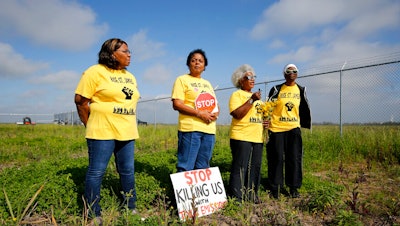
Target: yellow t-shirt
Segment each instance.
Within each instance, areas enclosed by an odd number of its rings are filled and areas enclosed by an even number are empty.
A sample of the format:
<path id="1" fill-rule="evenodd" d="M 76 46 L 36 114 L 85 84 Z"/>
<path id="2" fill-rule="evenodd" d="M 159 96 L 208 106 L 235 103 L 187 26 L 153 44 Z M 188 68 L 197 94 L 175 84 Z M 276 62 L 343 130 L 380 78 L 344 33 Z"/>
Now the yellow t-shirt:
<path id="1" fill-rule="evenodd" d="M 252 103 L 252 107 L 246 115 L 241 119 L 236 119 L 232 117 L 231 125 L 230 130 L 230 138 L 232 139 L 251 142 L 258 143 L 263 143 L 263 128 L 262 121 L 263 123 L 262 101 L 258 100 Z M 239 107 L 249 100 L 252 94 L 248 92 L 241 90 L 236 90 L 231 96 L 229 102 L 229 111 L 231 112 Z"/>
<path id="2" fill-rule="evenodd" d="M 208 109 L 211 113 L 217 106 L 217 100 L 215 95 L 214 90 L 209 81 L 202 78 L 197 78 L 187 74 L 179 76 L 175 81 L 172 90 L 171 99 L 179 99 L 184 101 L 184 104 L 194 109 Z M 209 124 L 204 123 L 200 118 L 179 113 L 178 124 L 178 130 L 184 132 L 194 132 L 194 131 L 207 133 L 210 134 L 216 134 L 216 125 L 215 120 Z"/>
<path id="3" fill-rule="evenodd" d="M 86 129 L 86 138 L 102 140 L 114 139 L 119 140 L 130 140 L 139 138 L 136 117 L 136 109 L 140 94 L 137 88 L 137 83 L 134 75 L 126 70 L 114 70 L 100 64 L 97 64 L 90 67 L 83 73 L 75 91 L 75 93 L 87 98 L 91 99 L 90 104 L 90 113 Z"/>
<path id="4" fill-rule="evenodd" d="M 300 127 L 299 108 L 301 96 L 300 98 L 300 90 L 297 85 L 292 86 L 282 85 L 277 99 L 276 106 L 272 113 L 271 122 L 269 128 L 272 132 L 283 132 L 291 130 L 295 128 Z"/>

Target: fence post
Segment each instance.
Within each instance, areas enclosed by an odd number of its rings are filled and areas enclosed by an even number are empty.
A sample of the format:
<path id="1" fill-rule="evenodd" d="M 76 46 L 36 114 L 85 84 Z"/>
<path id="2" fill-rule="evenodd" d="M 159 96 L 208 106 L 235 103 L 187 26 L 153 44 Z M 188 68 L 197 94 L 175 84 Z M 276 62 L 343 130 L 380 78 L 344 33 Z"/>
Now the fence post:
<path id="1" fill-rule="evenodd" d="M 346 64 L 346 61 L 345 61 L 340 71 L 340 89 L 339 94 L 340 98 L 339 102 L 340 100 L 339 107 L 339 116 L 340 132 L 340 136 L 342 137 L 343 128 L 342 119 L 342 72 Z"/>

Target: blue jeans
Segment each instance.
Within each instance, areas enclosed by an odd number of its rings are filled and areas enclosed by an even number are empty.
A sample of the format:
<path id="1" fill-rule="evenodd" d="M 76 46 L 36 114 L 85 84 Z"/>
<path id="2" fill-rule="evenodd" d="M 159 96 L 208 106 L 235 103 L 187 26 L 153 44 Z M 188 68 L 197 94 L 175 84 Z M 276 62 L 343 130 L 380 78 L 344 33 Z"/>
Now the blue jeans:
<path id="1" fill-rule="evenodd" d="M 100 216 L 101 214 L 101 208 L 99 204 L 100 198 L 100 191 L 103 178 L 107 168 L 107 166 L 112 155 L 114 153 L 117 170 L 119 174 L 125 204 L 127 204 L 129 209 L 135 209 L 136 205 L 136 196 L 134 170 L 134 147 L 135 141 L 133 140 L 126 141 L 108 140 L 101 140 L 87 139 L 89 159 L 89 166 L 86 174 L 85 187 L 85 193 L 84 193 L 86 204 L 88 207 L 89 215 Z"/>
<path id="2" fill-rule="evenodd" d="M 180 172 L 185 171 L 189 171 L 195 169 L 200 169 L 209 168 L 210 166 L 209 162 L 210 162 L 212 156 L 212 152 L 215 144 L 215 135 L 201 132 L 184 132 L 178 131 L 178 156 L 177 171 Z"/>

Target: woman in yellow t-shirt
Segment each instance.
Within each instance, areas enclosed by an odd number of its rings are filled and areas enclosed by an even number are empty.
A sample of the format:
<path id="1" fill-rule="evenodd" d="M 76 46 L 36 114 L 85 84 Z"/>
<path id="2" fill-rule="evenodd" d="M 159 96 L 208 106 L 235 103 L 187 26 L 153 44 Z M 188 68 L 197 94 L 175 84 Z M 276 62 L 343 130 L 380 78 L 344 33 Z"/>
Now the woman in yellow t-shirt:
<path id="1" fill-rule="evenodd" d="M 175 80 L 171 96 L 173 109 L 179 112 L 178 133 L 178 153 L 177 172 L 188 171 L 195 169 L 202 169 L 210 167 L 209 163 L 211 159 L 215 141 L 216 123 L 219 113 L 219 108 L 216 96 L 210 82 L 206 80 L 201 76 L 208 63 L 204 50 L 196 49 L 189 53 L 186 63 L 190 72 L 180 76 Z"/>
<path id="2" fill-rule="evenodd" d="M 85 181 L 85 189 L 84 196 L 88 211 L 90 209 L 89 216 L 94 218 L 95 223 L 101 224 L 100 190 L 103 177 L 110 159 L 113 153 L 120 178 L 124 202 L 133 213 L 136 213 L 136 196 L 134 170 L 134 148 L 135 140 L 139 137 L 136 119 L 136 107 L 140 96 L 135 77 L 125 68 L 130 65 L 131 53 L 126 42 L 120 39 L 114 38 L 104 42 L 98 55 L 98 64 L 92 66 L 84 71 L 75 91 L 75 102 L 79 116 L 86 128 L 86 137 L 88 149 L 89 163 Z"/>
<path id="3" fill-rule="evenodd" d="M 302 186 L 303 174 L 302 167 L 303 149 L 301 131 L 300 127 L 311 129 L 311 113 L 309 104 L 306 93 L 306 88 L 296 83 L 298 72 L 296 65 L 292 64 L 287 64 L 282 71 L 285 78 L 285 82 L 271 88 L 268 97 L 269 100 L 275 100 L 276 105 L 273 110 L 269 124 L 268 132 L 269 136 L 269 140 L 266 147 L 268 164 L 268 188 L 272 197 L 278 199 L 280 193 L 295 198 L 300 196 L 298 189 Z M 284 187 L 284 182 L 289 189 L 289 194 Z"/>
<path id="4" fill-rule="evenodd" d="M 245 64 L 238 67 L 232 75 L 232 83 L 239 89 L 232 93 L 229 102 L 229 110 L 232 117 L 230 132 L 230 144 L 232 156 L 232 161 L 229 185 L 229 195 L 235 198 L 239 201 L 249 201 L 259 203 L 258 194 L 259 185 L 260 185 L 263 142 L 263 116 L 261 96 L 260 91 L 252 93 L 252 88 L 254 88 L 256 76 L 254 70 L 250 65 Z"/>

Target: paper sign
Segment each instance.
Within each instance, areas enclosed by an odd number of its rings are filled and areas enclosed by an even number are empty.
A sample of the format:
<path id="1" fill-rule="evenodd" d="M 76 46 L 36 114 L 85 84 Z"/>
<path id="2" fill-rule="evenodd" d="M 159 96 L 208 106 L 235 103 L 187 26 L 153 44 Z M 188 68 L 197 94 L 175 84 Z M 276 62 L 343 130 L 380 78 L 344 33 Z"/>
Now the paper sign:
<path id="1" fill-rule="evenodd" d="M 218 167 L 211 167 L 211 168 L 195 170 L 171 174 L 170 175 L 173 186 L 180 219 L 183 220 L 189 219 L 195 216 L 199 217 L 211 214 L 224 207 L 227 201 L 225 190 L 219 169 Z"/>

